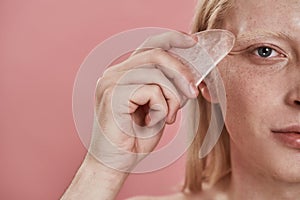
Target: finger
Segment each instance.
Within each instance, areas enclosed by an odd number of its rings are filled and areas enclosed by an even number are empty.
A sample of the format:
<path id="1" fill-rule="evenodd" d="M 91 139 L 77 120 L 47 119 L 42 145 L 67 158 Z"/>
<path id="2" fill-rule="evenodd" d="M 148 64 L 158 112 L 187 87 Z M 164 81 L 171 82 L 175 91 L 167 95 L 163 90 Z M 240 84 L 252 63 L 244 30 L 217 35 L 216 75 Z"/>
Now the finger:
<path id="1" fill-rule="evenodd" d="M 131 55 L 134 55 L 146 50 L 148 50 L 154 48 L 161 48 L 165 50 L 168 50 L 174 47 L 179 48 L 189 48 L 196 44 L 197 42 L 197 37 L 190 35 L 189 34 L 177 31 L 171 31 L 162 34 L 151 37 L 145 40 L 145 42 Z"/>
<path id="2" fill-rule="evenodd" d="M 168 106 L 165 98 L 159 86 L 155 85 L 117 85 L 112 92 L 111 107 L 114 120 L 115 123 L 122 132 L 132 137 L 145 138 L 149 138 L 155 136 L 162 131 L 166 123 L 166 119 L 168 112 Z M 149 108 L 144 110 L 140 108 L 144 107 L 146 106 Z"/>
<path id="3" fill-rule="evenodd" d="M 152 65 L 147 65 L 142 67 L 133 69 L 129 71 L 122 75 L 120 75 L 120 72 L 115 72 L 114 76 L 102 77 L 98 79 L 96 87 L 95 98 L 95 104 L 96 106 L 100 103 L 103 98 L 103 95 L 107 89 L 107 88 L 114 87 L 114 85 L 122 85 L 151 84 L 155 84 L 161 87 L 169 108 L 169 113 L 167 119 L 167 123 L 173 123 L 174 115 L 177 111 L 184 104 L 186 99 L 178 90 L 173 84 L 160 70 L 156 68 Z M 122 92 L 127 91 L 129 90 L 122 90 Z"/>
<path id="4" fill-rule="evenodd" d="M 174 115 L 176 115 L 177 110 L 184 104 L 186 99 L 179 92 L 173 84 L 160 70 L 155 68 L 150 68 L 149 66 L 145 68 L 136 68 L 132 70 L 127 72 L 118 82 L 117 84 L 120 85 L 130 85 L 141 84 L 145 85 L 154 84 L 160 87 L 167 102 L 169 113 L 168 111 L 167 123 L 173 123 L 174 117 Z"/>
<path id="5" fill-rule="evenodd" d="M 198 38 L 196 36 L 181 32 L 177 31 L 171 31 L 165 33 L 148 38 L 140 47 L 144 50 L 148 50 L 150 49 L 147 49 L 151 47 L 152 51 L 154 47 L 158 47 L 153 51 L 160 51 L 159 48 L 166 50 L 168 50 L 174 47 L 179 48 L 189 48 L 193 46 L 197 43 Z M 128 60 L 124 61 L 126 62 L 120 63 L 109 68 L 104 72 L 103 76 L 111 76 L 112 73 L 112 78 L 105 82 L 112 82 L 112 79 L 113 81 L 115 76 L 114 76 L 117 71 L 124 70 L 134 67 L 135 66 L 131 66 L 131 62 L 133 64 L 135 63 Z M 111 84 L 107 83 L 102 82 L 102 85 L 109 85 Z M 197 91 L 196 87 L 193 87 L 196 93 L 197 93 Z M 131 55 L 137 54 L 137 50 L 136 52 Z M 135 64 L 139 65 L 139 62 Z M 139 56 L 138 59 L 141 57 L 143 56 Z M 145 61 L 147 60 L 146 58 Z M 168 71 L 170 70 L 165 70 Z M 179 61 L 182 64 L 181 62 Z"/>
<path id="6" fill-rule="evenodd" d="M 103 77 L 99 78 L 97 82 L 95 96 L 95 102 L 97 106 L 101 102 L 108 90 L 116 85 L 132 85 L 133 89 L 121 89 L 117 98 L 128 95 L 135 87 L 135 85 L 152 84 L 158 85 L 162 90 L 169 107 L 170 113 L 167 121 L 171 123 L 171 122 L 174 117 L 174 113 L 180 108 L 183 103 L 185 99 L 182 95 L 169 79 L 158 69 L 151 65 L 147 65 L 140 68 L 135 68 L 129 71 L 122 75 L 120 75 L 120 72 L 116 72 L 115 76 Z"/>
<path id="7" fill-rule="evenodd" d="M 165 98 L 159 86 L 155 85 L 143 85 L 143 86 L 136 90 L 132 96 L 131 96 L 129 105 L 130 109 L 130 113 L 132 114 L 141 106 L 148 104 L 149 108 L 148 112 L 145 116 L 145 121 L 146 125 L 150 127 L 156 124 L 160 121 L 164 120 L 167 116 L 168 112 L 168 106 Z"/>
<path id="8" fill-rule="evenodd" d="M 125 61 L 124 65 L 119 66 L 118 70 L 128 70 L 130 69 L 148 65 L 150 64 L 154 64 L 155 68 L 161 70 L 166 77 L 173 82 L 176 87 L 188 98 L 195 98 L 198 94 L 198 90 L 195 85 L 195 74 L 185 65 L 173 56 L 161 49 L 154 49 L 152 50 L 146 51 L 138 54 L 132 57 Z"/>

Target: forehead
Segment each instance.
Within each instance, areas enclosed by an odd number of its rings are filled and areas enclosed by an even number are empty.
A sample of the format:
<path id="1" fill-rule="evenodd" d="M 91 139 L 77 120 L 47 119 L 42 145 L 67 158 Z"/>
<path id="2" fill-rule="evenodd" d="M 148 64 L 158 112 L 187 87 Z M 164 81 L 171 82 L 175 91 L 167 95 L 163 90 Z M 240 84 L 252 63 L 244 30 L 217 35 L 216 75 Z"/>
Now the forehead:
<path id="1" fill-rule="evenodd" d="M 264 30 L 277 33 L 285 33 L 290 35 L 292 32 L 295 36 L 299 36 L 300 32 L 300 0 L 239 0 L 233 0 L 233 7 L 225 18 L 224 23 L 225 28 L 230 30 L 238 36 L 246 32 L 254 31 L 259 30 Z"/>

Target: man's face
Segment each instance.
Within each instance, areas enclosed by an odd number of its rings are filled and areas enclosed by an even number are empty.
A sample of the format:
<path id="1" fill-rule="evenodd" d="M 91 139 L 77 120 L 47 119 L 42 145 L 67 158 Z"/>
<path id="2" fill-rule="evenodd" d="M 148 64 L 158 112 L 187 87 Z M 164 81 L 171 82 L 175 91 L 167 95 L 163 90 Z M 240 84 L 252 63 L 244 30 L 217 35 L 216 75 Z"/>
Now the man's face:
<path id="1" fill-rule="evenodd" d="M 300 1 L 290 0 L 286 1 L 274 0 L 235 0 L 234 7 L 226 17 L 222 28 L 229 30 L 236 35 L 236 43 L 231 53 L 218 66 L 224 82 L 227 100 L 227 109 L 225 123 L 227 129 L 231 137 L 231 147 L 233 163 L 257 173 L 262 173 L 277 179 L 289 181 L 300 181 L 300 65 Z"/>

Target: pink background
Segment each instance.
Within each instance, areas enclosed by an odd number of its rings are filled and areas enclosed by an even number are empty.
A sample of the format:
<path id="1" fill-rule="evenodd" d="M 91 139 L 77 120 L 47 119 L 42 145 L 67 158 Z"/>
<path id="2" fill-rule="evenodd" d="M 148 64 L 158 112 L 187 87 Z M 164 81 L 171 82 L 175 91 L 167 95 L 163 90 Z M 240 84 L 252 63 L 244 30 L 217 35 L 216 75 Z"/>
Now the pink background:
<path id="1" fill-rule="evenodd" d="M 77 71 L 87 54 L 98 44 L 105 39 L 119 32 L 137 27 L 156 26 L 184 31 L 188 31 L 196 1 L 191 0 L 187 1 L 161 0 L 97 0 L 86 1 L 82 0 L 40 0 L 1 0 L 0 5 L 0 147 L 0 199 L 7 200 L 26 199 L 30 200 L 41 199 L 45 200 L 59 199 L 68 185 L 79 166 L 86 152 L 76 132 L 72 114 L 72 92 L 73 84 Z M 171 193 L 177 190 L 176 186 L 182 180 L 184 172 L 184 159 L 182 158 L 177 162 L 162 170 L 152 173 L 130 176 L 119 195 L 118 199 L 138 195 L 158 195 Z"/>

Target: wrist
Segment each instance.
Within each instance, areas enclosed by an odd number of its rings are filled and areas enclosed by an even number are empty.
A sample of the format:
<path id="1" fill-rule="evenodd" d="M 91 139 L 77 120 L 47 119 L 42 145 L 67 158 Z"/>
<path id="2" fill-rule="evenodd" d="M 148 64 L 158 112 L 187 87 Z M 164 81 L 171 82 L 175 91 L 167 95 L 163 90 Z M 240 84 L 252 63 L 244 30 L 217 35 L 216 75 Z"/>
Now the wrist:
<path id="1" fill-rule="evenodd" d="M 103 179 L 103 176 L 114 178 L 114 182 L 115 181 L 117 177 L 120 180 L 126 179 L 129 174 L 128 172 L 123 172 L 109 167 L 105 165 L 99 161 L 92 155 L 89 153 L 88 152 L 82 164 L 82 169 L 83 173 L 89 174 L 91 173 L 94 175 L 100 175 Z"/>
<path id="2" fill-rule="evenodd" d="M 79 199 L 92 200 L 97 199 L 110 200 L 115 198 L 121 188 L 127 177 L 128 173 L 123 172 L 112 169 L 106 166 L 101 163 L 88 153 L 85 158 L 82 164 L 74 178 L 71 184 L 61 199 L 62 200 L 68 200 L 70 199 L 75 200 Z"/>

